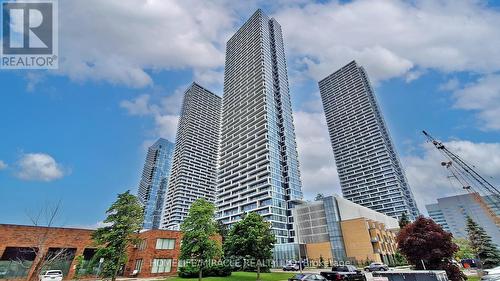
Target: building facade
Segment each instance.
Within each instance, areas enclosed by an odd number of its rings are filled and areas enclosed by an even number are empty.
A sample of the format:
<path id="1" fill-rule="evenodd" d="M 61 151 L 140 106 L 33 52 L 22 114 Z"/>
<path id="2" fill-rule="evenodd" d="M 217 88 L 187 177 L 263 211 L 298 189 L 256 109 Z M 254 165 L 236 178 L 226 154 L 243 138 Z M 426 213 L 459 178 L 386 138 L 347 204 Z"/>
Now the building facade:
<path id="1" fill-rule="evenodd" d="M 398 219 L 405 212 L 411 220 L 415 218 L 420 214 L 392 142 L 365 70 L 353 61 L 319 82 L 320 92 L 341 186 L 344 197 L 356 203 Z"/>
<path id="2" fill-rule="evenodd" d="M 64 280 L 71 280 L 75 278 L 77 261 L 76 257 L 82 256 L 82 262 L 80 267 L 79 276 L 83 279 L 88 279 L 97 276 L 99 268 L 98 261 L 93 260 L 97 249 L 91 238 L 93 230 L 55 227 L 43 227 L 0 224 L 0 274 L 0 279 L 17 280 L 27 280 L 31 274 L 34 274 L 35 268 L 34 262 L 35 258 L 34 250 L 41 250 L 45 254 L 57 253 L 60 257 L 44 269 L 63 270 Z M 182 236 L 180 231 L 158 230 L 147 230 L 138 234 L 139 243 L 127 249 L 129 259 L 119 272 L 119 276 L 144 278 L 170 276 L 175 275 L 177 271 L 178 260 Z"/>
<path id="3" fill-rule="evenodd" d="M 466 224 L 467 216 L 471 217 L 477 224 L 484 228 L 488 235 L 491 236 L 493 242 L 500 248 L 500 228 L 496 225 L 494 220 L 489 214 L 474 198 L 471 194 L 463 194 L 461 195 L 451 196 L 437 199 L 437 203 L 426 205 L 426 208 L 430 216 L 434 221 L 442 226 L 446 230 L 452 233 L 454 237 L 463 238 L 467 238 Z M 483 198 L 489 208 L 498 216 L 500 216 L 500 208 L 498 208 L 498 200 L 487 196 Z"/>
<path id="4" fill-rule="evenodd" d="M 430 204 L 425 206 L 429 215 L 436 223 L 442 226 L 443 230 L 450 232 L 451 232 L 443 212 L 439 206 L 439 204 Z"/>
<path id="5" fill-rule="evenodd" d="M 174 148 L 174 144 L 166 139 L 161 138 L 149 147 L 146 158 L 138 191 L 138 198 L 144 209 L 144 218 L 143 229 L 158 229 L 160 226 L 166 191 L 171 168 L 172 159 Z"/>
<path id="6" fill-rule="evenodd" d="M 92 242 L 91 237 L 92 230 L 63 228 L 51 227 L 52 228 L 29 226 L 0 224 L 0 279 L 17 280 L 29 280 L 30 276 L 36 275 L 34 262 L 36 257 L 35 251 L 43 255 L 52 255 L 56 254 L 61 256 L 56 265 L 50 268 L 62 270 L 65 279 L 72 279 L 75 274 L 76 256 L 82 255 L 85 261 L 89 261 L 95 252 L 95 247 Z"/>
<path id="7" fill-rule="evenodd" d="M 295 228 L 299 242 L 306 245 L 306 255 L 309 261 L 318 261 L 322 258 L 332 263 L 349 261 L 359 264 L 369 261 L 383 262 L 389 264 L 394 263 L 394 255 L 397 249 L 396 238 L 396 233 L 399 229 L 398 223 L 396 219 L 357 204 L 337 196 L 329 196 L 315 202 L 305 202 L 295 207 L 293 211 L 295 219 Z"/>
<path id="8" fill-rule="evenodd" d="M 182 233 L 178 231 L 164 230 L 151 230 L 142 232 L 138 235 L 139 243 L 128 249 L 128 260 L 124 267 L 123 276 L 128 277 L 146 278 L 155 277 L 159 277 L 176 275 L 179 263 L 178 258 L 180 254 L 180 248 L 182 237 Z"/>
<path id="9" fill-rule="evenodd" d="M 287 247 L 281 245 L 294 242 L 294 236 L 291 212 L 294 202 L 302 198 L 301 184 L 287 73 L 281 28 L 276 20 L 268 18 L 261 10 L 257 10 L 251 17 L 227 42 L 226 51 L 221 139 L 217 197 L 216 204 L 218 208 L 217 218 L 227 225 L 237 222 L 245 212 L 253 211 L 261 215 L 272 224 L 272 230 L 276 237 L 278 247 Z M 287 250 L 283 248 L 276 251 Z"/>
<path id="10" fill-rule="evenodd" d="M 199 198 L 204 198 L 211 202 L 215 201 L 216 190 L 217 160 L 220 131 L 221 107 L 222 101 L 220 97 L 194 82 L 185 92 L 179 122 L 171 171 L 165 203 L 164 214 L 162 220 L 162 229 L 178 230 L 192 203 Z"/>

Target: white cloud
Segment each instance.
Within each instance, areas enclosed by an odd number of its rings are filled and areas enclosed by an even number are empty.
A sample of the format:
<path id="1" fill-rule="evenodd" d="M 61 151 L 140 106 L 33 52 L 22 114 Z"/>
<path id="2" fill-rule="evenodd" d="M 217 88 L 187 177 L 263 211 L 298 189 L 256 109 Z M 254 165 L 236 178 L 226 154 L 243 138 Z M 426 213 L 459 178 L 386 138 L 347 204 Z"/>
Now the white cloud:
<path id="1" fill-rule="evenodd" d="M 294 117 L 303 189 L 306 199 L 312 199 L 317 193 L 330 194 L 336 193 L 341 195 L 341 190 L 325 119 L 323 112 L 311 113 L 299 111 L 294 113 Z M 465 193 L 455 180 L 449 178 L 447 170 L 441 166 L 441 162 L 446 160 L 430 143 L 424 143 L 409 156 L 401 157 L 410 186 L 415 196 L 421 211 L 425 212 L 425 205 L 433 203 L 437 198 Z M 450 141 L 444 143 L 448 148 L 468 162 L 477 167 L 478 172 L 485 176 L 496 185 L 500 185 L 500 143 L 476 143 L 468 141 Z"/>
<path id="2" fill-rule="evenodd" d="M 454 92 L 455 103 L 454 106 L 459 109 L 470 110 L 477 112 L 477 116 L 481 121 L 478 128 L 485 130 L 500 130 L 500 75 L 489 75 L 479 79 L 475 83 L 467 85 L 463 88 Z"/>
<path id="3" fill-rule="evenodd" d="M 120 106 L 126 109 L 130 115 L 138 115 L 140 116 L 147 115 L 151 114 L 151 109 L 149 104 L 150 96 L 145 94 L 139 96 L 133 100 L 132 101 L 126 100 L 124 100 L 120 102 Z"/>
<path id="4" fill-rule="evenodd" d="M 407 72 L 405 77 L 405 81 L 408 83 L 412 82 L 412 81 L 416 80 L 421 77 L 421 76 L 426 73 L 423 71 L 417 70 L 414 70 Z"/>
<path id="5" fill-rule="evenodd" d="M 417 78 L 420 71 L 430 68 L 445 72 L 466 71 L 489 73 L 500 70 L 500 50 L 496 46 L 500 45 L 500 11 L 489 8 L 480 1 L 434 1 L 428 0 L 408 1 L 360 0 L 344 3 L 334 1 L 323 3 L 313 3 L 305 1 L 277 1 L 271 4 L 264 1 L 239 2 L 226 0 L 221 1 L 168 0 L 162 1 L 76 0 L 60 2 L 60 31 L 60 74 L 65 75 L 76 81 L 94 80 L 135 87 L 144 87 L 154 85 L 150 72 L 177 69 L 192 69 L 195 79 L 204 84 L 222 84 L 225 45 L 227 40 L 257 7 L 265 5 L 283 26 L 290 72 L 304 72 L 314 79 L 320 79 L 355 58 L 366 67 L 374 81 L 404 76 L 410 81 Z"/>
<path id="6" fill-rule="evenodd" d="M 186 85 L 182 85 L 176 89 L 173 93 L 152 101 L 153 96 L 149 94 L 144 94 L 139 96 L 132 100 L 124 100 L 120 102 L 120 106 L 126 109 L 130 115 L 149 117 L 153 119 L 155 126 L 153 134 L 155 138 L 162 137 L 171 141 L 175 141 L 175 138 L 181 105 L 184 94 L 184 92 L 188 86 Z"/>
<path id="7" fill-rule="evenodd" d="M 311 113 L 300 111 L 294 113 L 294 121 L 295 125 L 299 158 L 303 190 L 305 197 L 311 199 L 318 193 L 323 193 L 327 196 L 335 193 L 339 194 L 341 193 L 339 180 L 334 160 L 333 153 L 330 142 L 325 118 L 323 113 Z"/>
<path id="8" fill-rule="evenodd" d="M 452 91 L 457 90 L 460 86 L 460 82 L 457 78 L 453 78 L 444 83 L 439 85 L 438 89 L 441 91 Z"/>
<path id="9" fill-rule="evenodd" d="M 30 92 L 34 92 L 36 88 L 36 86 L 42 82 L 43 82 L 44 78 L 44 75 L 40 72 L 28 72 L 27 74 L 26 72 L 25 78 L 27 82 L 26 89 L 26 91 Z"/>
<path id="10" fill-rule="evenodd" d="M 62 166 L 56 162 L 56 160 L 51 156 L 47 154 L 41 153 L 26 153 L 28 154 L 23 154 L 17 163 L 18 168 L 16 174 L 17 177 L 24 180 L 35 181 L 51 181 L 64 177 L 64 172 Z"/>
<path id="11" fill-rule="evenodd" d="M 8 166 L 4 161 L 0 160 L 0 170 L 6 169 Z"/>
<path id="12" fill-rule="evenodd" d="M 437 151 L 435 147 L 430 143 L 426 143 L 421 146 L 423 153 L 419 156 L 415 155 L 402 158 L 408 180 L 421 211 L 425 211 L 425 204 L 436 203 L 437 198 L 466 193 L 455 179 L 449 178 L 450 174 L 445 168 L 441 166 L 441 162 L 448 160 Z M 444 143 L 446 147 L 469 163 L 475 166 L 478 172 L 488 178 L 493 184 L 500 185 L 500 171 L 498 168 L 500 165 L 500 143 L 476 143 L 468 141 L 452 141 Z"/>
<path id="13" fill-rule="evenodd" d="M 111 226 L 111 223 L 106 223 L 103 221 L 99 221 L 93 224 L 85 225 L 73 225 L 67 226 L 70 228 L 85 229 L 94 230 L 103 227 Z"/>
<path id="14" fill-rule="evenodd" d="M 178 115 L 155 115 L 154 120 L 155 120 L 156 128 L 155 130 L 158 135 L 158 137 L 163 137 L 171 141 L 175 141 L 175 139 L 179 117 Z"/>
<path id="15" fill-rule="evenodd" d="M 122 84 L 132 87 L 145 87 L 153 84 L 152 78 L 146 70 L 162 70 L 191 68 L 203 72 L 223 65 L 224 60 L 223 43 L 234 25 L 235 17 L 232 10 L 227 8 L 228 2 L 194 1 L 188 0 L 144 1 L 136 0 L 128 1 L 112 0 L 108 1 L 90 0 L 77 0 L 59 2 L 60 16 L 60 73 L 68 76 L 75 81 L 96 80 L 104 80 L 116 84 Z"/>
<path id="16" fill-rule="evenodd" d="M 432 1 L 428 0 L 414 1 L 359 0 L 346 3 L 335 1 L 324 3 L 311 3 L 303 5 L 291 5 L 278 11 L 275 16 L 283 27 L 285 40 L 291 57 L 299 57 L 307 72 L 313 79 L 321 79 L 353 59 L 366 67 L 372 80 L 381 80 L 401 76 L 406 76 L 417 68 L 423 70 L 431 68 L 446 72 L 460 71 L 491 72 L 500 70 L 500 61 L 494 58 L 500 57 L 500 49 L 495 46 L 500 45 L 500 12 L 494 9 L 489 9 L 481 1 Z"/>

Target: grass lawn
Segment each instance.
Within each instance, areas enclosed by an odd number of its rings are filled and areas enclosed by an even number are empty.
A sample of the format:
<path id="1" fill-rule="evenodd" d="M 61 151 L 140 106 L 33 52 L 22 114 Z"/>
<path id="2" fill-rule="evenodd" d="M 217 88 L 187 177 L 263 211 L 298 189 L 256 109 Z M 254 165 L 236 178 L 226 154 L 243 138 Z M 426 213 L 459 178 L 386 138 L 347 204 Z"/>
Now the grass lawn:
<path id="1" fill-rule="evenodd" d="M 468 276 L 467 279 L 468 277 L 467 281 L 478 281 L 481 279 L 477 276 Z"/>
<path id="2" fill-rule="evenodd" d="M 209 277 L 203 278 L 203 280 L 210 281 L 256 281 L 256 273 L 252 272 L 233 272 L 231 276 L 227 277 Z M 264 281 L 286 281 L 296 273 L 261 273 L 261 279 Z M 190 281 L 199 280 L 196 278 L 192 279 L 184 278 L 174 277 L 166 279 L 166 281 Z"/>

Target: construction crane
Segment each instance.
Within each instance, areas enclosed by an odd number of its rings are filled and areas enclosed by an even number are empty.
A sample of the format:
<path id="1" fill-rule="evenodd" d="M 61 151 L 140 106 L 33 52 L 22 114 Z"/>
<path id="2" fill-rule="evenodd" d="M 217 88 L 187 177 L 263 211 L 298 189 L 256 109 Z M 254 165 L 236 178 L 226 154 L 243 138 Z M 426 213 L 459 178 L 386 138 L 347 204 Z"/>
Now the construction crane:
<path id="1" fill-rule="evenodd" d="M 490 206 L 493 206 L 500 211 L 500 190 L 492 184 L 477 172 L 474 165 L 469 164 L 466 162 L 456 154 L 451 151 L 441 142 L 435 139 L 425 131 L 422 131 L 427 138 L 447 160 L 440 163 L 442 166 L 448 169 L 451 174 L 473 198 L 481 207 L 497 226 L 500 227 L 500 218 Z M 490 204 L 485 201 L 488 200 Z"/>

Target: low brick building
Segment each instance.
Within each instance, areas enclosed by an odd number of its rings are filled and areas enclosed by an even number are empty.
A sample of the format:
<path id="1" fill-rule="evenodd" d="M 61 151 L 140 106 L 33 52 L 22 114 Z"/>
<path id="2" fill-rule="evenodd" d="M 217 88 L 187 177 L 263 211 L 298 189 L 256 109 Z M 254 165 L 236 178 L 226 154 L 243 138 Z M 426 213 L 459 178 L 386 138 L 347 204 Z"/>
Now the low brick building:
<path id="1" fill-rule="evenodd" d="M 33 262 L 36 256 L 35 251 L 48 256 L 59 254 L 64 258 L 49 269 L 62 269 L 66 280 L 75 277 L 76 257 L 82 255 L 84 262 L 90 262 L 96 251 L 96 247 L 91 239 L 92 230 L 70 228 L 25 226 L 17 225 L 0 224 L 0 279 L 19 280 L 26 280 L 28 276 L 32 275 L 35 269 Z M 128 261 L 121 272 L 124 277 L 150 277 L 175 275 L 177 271 L 177 263 L 180 247 L 181 233 L 177 231 L 159 230 L 149 230 L 138 234 L 141 242 L 128 249 Z"/>
<path id="2" fill-rule="evenodd" d="M 129 258 L 124 271 L 124 277 L 151 277 L 175 275 L 177 271 L 178 258 L 180 253 L 181 237 L 181 232 L 177 231 L 163 230 L 149 230 L 139 234 L 140 243 L 129 249 L 128 258 Z"/>

